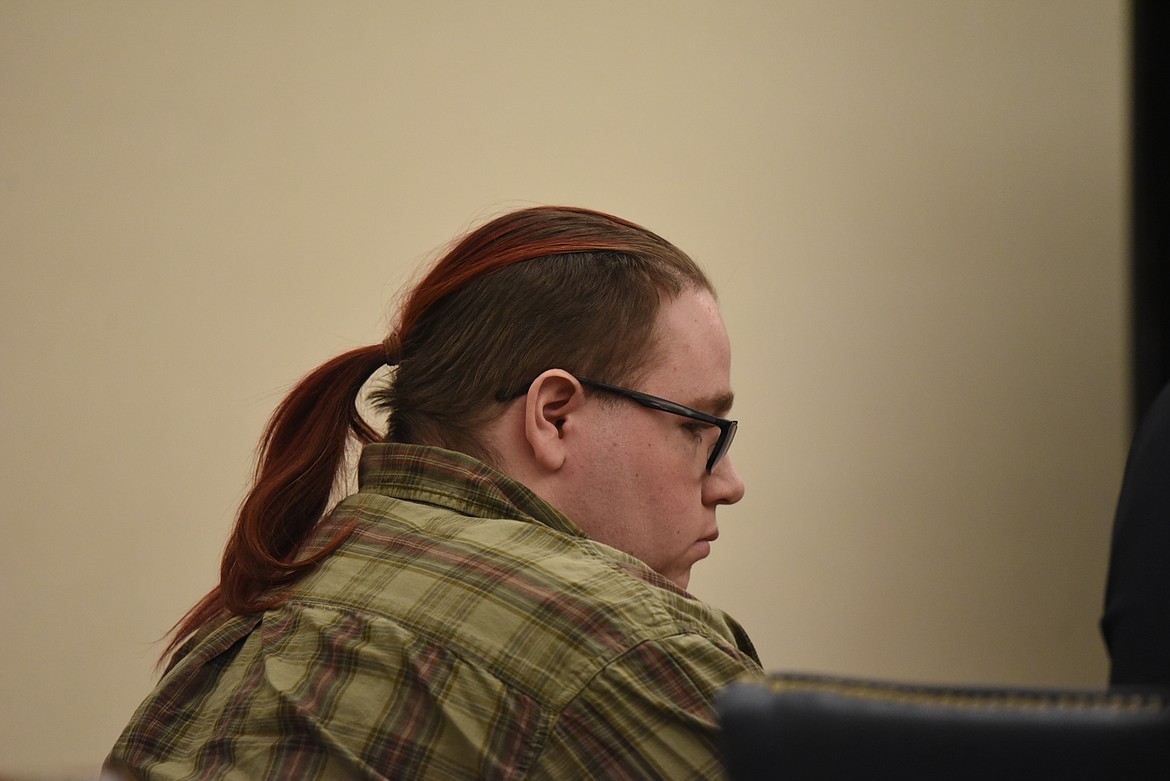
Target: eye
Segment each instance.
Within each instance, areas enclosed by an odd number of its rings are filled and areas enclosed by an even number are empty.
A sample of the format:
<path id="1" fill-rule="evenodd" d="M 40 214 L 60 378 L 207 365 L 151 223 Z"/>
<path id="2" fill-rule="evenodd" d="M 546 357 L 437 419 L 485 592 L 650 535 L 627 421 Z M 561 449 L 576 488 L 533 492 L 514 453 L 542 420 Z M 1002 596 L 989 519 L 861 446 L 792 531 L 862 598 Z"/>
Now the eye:
<path id="1" fill-rule="evenodd" d="M 683 424 L 683 428 L 689 432 L 694 437 L 696 441 L 701 441 L 704 433 L 711 426 L 700 422 L 691 422 Z"/>

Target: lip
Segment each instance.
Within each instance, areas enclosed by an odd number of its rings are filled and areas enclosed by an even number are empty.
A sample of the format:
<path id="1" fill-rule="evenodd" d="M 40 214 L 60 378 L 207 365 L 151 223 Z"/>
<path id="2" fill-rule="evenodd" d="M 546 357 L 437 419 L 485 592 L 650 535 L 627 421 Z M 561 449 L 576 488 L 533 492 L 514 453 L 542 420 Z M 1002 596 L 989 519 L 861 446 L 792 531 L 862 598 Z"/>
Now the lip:
<path id="1" fill-rule="evenodd" d="M 692 547 L 697 550 L 697 558 L 701 560 L 709 556 L 711 551 L 711 544 L 719 537 L 719 531 L 716 529 L 710 534 L 695 541 Z"/>

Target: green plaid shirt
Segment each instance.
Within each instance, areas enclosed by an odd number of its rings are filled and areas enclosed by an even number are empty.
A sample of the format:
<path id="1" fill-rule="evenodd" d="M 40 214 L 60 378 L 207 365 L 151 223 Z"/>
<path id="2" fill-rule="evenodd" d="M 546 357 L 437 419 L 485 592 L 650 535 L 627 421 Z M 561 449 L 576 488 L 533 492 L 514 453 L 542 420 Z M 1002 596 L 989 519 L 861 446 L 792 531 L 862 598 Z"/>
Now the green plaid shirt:
<path id="1" fill-rule="evenodd" d="M 375 443 L 362 452 L 359 492 L 345 499 L 322 524 L 310 546 L 319 546 L 353 520 L 358 525 L 342 546 L 310 575 L 290 588 L 283 604 L 260 615 L 230 618 L 202 631 L 184 646 L 153 693 L 141 705 L 112 751 L 107 767 L 134 778 L 316 779 L 320 778 L 463 779 L 705 779 L 721 777 L 712 697 L 733 679 L 760 672 L 758 658 L 745 632 L 728 616 L 693 598 L 634 558 L 587 538 L 570 520 L 519 484 L 468 456 L 434 448 Z"/>

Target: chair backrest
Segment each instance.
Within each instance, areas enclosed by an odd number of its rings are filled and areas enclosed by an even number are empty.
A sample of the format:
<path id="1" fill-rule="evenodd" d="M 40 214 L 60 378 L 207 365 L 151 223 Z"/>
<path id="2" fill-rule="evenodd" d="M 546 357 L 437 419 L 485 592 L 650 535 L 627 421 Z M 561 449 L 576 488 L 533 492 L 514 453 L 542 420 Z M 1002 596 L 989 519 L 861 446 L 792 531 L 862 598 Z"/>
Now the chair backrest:
<path id="1" fill-rule="evenodd" d="M 793 674 L 773 674 L 761 680 L 733 684 L 715 700 L 724 739 L 724 754 L 731 781 L 770 779 L 826 781 L 876 779 L 955 781 L 1068 779 L 1121 781 L 1170 780 L 1170 694 L 1166 691 L 1085 692 L 1052 690 L 1011 690 L 906 684 Z"/>

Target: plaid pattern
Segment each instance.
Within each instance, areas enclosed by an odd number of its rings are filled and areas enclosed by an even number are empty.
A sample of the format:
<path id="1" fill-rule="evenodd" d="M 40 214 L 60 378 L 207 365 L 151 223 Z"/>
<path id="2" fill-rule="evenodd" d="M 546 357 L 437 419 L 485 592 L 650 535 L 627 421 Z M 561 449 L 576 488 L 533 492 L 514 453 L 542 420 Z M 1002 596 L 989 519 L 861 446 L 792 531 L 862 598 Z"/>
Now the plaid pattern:
<path id="1" fill-rule="evenodd" d="M 323 545 L 342 525 L 358 520 L 357 528 L 340 548 L 309 576 L 291 587 L 283 605 L 257 616 L 228 618 L 189 640 L 115 745 L 106 767 L 134 778 L 644 779 L 721 777 L 712 697 L 733 679 L 761 672 L 755 651 L 743 630 L 726 615 L 694 599 L 632 557 L 586 538 L 571 521 L 522 486 L 472 458 L 435 448 L 376 443 L 365 448 L 360 465 L 360 488 L 325 519 L 310 546 Z"/>

